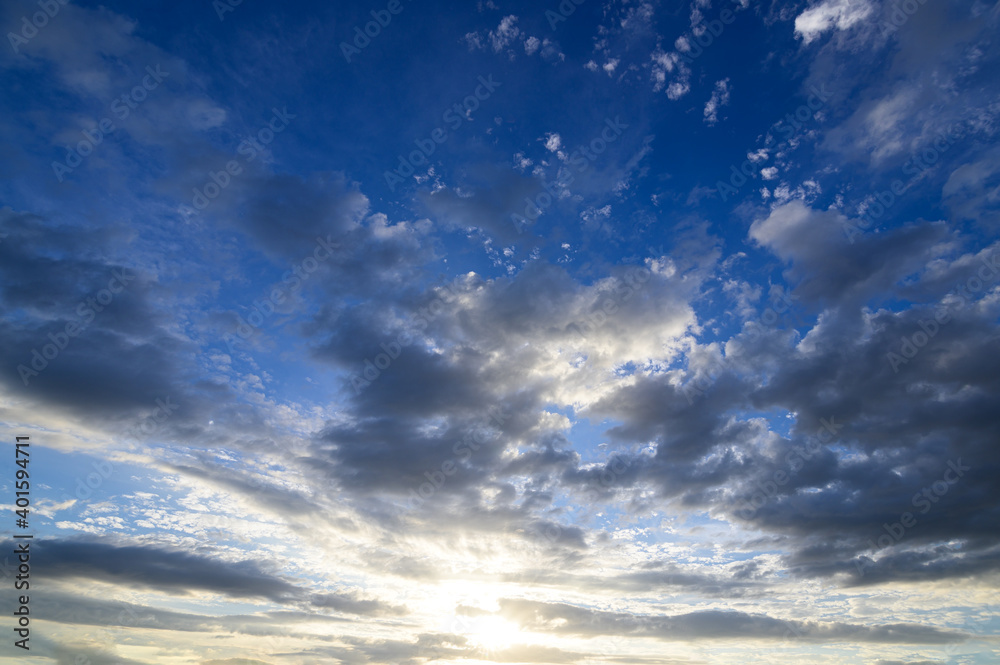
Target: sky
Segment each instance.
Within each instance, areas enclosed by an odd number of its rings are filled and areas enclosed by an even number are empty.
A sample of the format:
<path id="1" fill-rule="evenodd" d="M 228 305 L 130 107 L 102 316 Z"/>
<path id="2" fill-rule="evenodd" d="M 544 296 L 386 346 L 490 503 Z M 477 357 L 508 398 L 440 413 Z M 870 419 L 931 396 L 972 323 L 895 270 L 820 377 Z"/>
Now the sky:
<path id="1" fill-rule="evenodd" d="M 2 665 L 424 665 L 429 663 L 975 665 L 1000 662 L 1000 333 L 1000 5 L 994 0 L 575 0 L 448 2 L 336 2 L 4 0 L 0 11 L 0 360 Z"/>

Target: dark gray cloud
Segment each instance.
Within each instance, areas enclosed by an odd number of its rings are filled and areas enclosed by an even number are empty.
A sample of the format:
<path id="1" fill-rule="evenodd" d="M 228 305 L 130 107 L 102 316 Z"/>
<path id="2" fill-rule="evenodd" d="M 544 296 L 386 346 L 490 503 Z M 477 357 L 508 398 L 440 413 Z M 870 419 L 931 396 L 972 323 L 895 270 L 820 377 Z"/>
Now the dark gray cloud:
<path id="1" fill-rule="evenodd" d="M 231 561 L 177 549 L 169 549 L 143 545 L 117 545 L 91 540 L 49 540 L 39 547 L 41 557 L 37 567 L 40 574 L 50 578 L 89 578 L 125 586 L 156 590 L 178 595 L 186 595 L 196 591 L 219 593 L 233 598 L 262 599 L 285 605 L 300 605 L 362 615 L 400 614 L 404 609 L 379 601 L 361 598 L 354 592 L 341 594 L 311 591 L 263 568 L 260 564 L 251 560 Z"/>
<path id="2" fill-rule="evenodd" d="M 304 623 L 349 624 L 353 619 L 316 612 L 292 611 L 274 611 L 246 614 L 216 616 L 173 611 L 152 606 L 108 599 L 92 598 L 59 591 L 42 590 L 31 596 L 32 605 L 49 620 L 60 623 L 103 627 L 118 630 L 158 630 L 214 634 L 231 633 L 259 636 L 290 636 L 306 637 L 306 633 L 295 633 L 295 627 Z"/>
<path id="3" fill-rule="evenodd" d="M 757 564 L 752 563 L 730 566 L 714 575 L 686 571 L 665 562 L 656 562 L 656 569 L 648 569 L 645 565 L 629 571 L 615 574 L 595 575 L 575 574 L 558 570 L 558 564 L 570 564 L 572 559 L 562 560 L 554 559 L 544 567 L 530 568 L 523 571 L 504 575 L 504 580 L 511 583 L 524 583 L 599 593 L 611 590 L 625 594 L 655 591 L 668 592 L 692 592 L 709 597 L 734 598 L 766 594 L 768 586 L 752 574 Z M 535 542 L 545 539 L 546 530 L 539 530 Z"/>
<path id="4" fill-rule="evenodd" d="M 368 200 L 342 173 L 314 174 L 310 179 L 280 174 L 261 178 L 247 187 L 246 214 L 240 217 L 238 222 L 253 238 L 262 250 L 287 260 L 299 259 L 302 253 L 314 245 L 317 237 L 333 235 L 336 240 L 360 223 L 369 208 Z"/>
<path id="5" fill-rule="evenodd" d="M 990 261 L 996 247 L 974 248 L 944 233 L 938 224 L 923 224 L 874 237 L 853 247 L 835 237 L 836 215 L 795 204 L 773 213 L 755 236 L 789 262 L 800 294 L 821 308 L 819 320 L 806 337 L 780 326 L 759 333 L 743 332 L 726 344 L 724 360 L 708 367 L 707 381 L 697 383 L 706 366 L 689 362 L 689 375 L 680 382 L 670 373 L 636 377 L 631 384 L 609 392 L 585 411 L 592 418 L 618 420 L 606 433 L 622 446 L 656 441 L 656 456 L 638 458 L 616 477 L 616 487 L 652 487 L 686 505 L 715 509 L 738 521 L 779 535 L 790 571 L 803 576 L 836 576 L 845 584 L 872 584 L 895 580 L 914 581 L 985 574 L 996 569 L 997 533 L 989 526 L 1000 502 L 995 485 L 987 479 L 999 472 L 992 443 L 1000 433 L 987 413 L 997 410 L 995 310 L 985 277 L 975 293 L 964 289 Z M 744 410 L 794 413 L 795 421 L 787 435 L 773 435 L 757 421 L 733 415 Z M 886 299 L 894 294 L 924 302 L 895 311 L 867 304 L 875 293 Z M 597 473 L 568 469 L 561 480 L 569 487 L 581 487 Z M 869 268 L 848 271 L 851 251 L 860 251 Z M 901 354 L 916 332 L 918 343 L 894 366 L 888 353 Z M 909 248 L 886 261 L 874 260 L 891 246 Z M 907 528 L 896 526 L 907 512 L 916 522 Z M 959 479 L 948 465 L 960 462 L 966 468 Z M 946 309 L 950 318 L 938 326 L 933 317 Z M 704 385 L 703 394 L 688 392 L 688 385 Z M 815 243 L 814 233 L 827 234 L 829 242 Z M 946 494 L 925 496 L 935 485 Z"/>
<path id="6" fill-rule="evenodd" d="M 519 235 L 511 217 L 544 191 L 541 172 L 554 173 L 565 159 L 539 141 L 532 125 L 560 133 L 568 152 L 603 126 L 589 105 L 580 117 L 577 100 L 593 99 L 597 78 L 647 89 L 668 61 L 647 58 L 683 10 L 651 3 L 605 11 L 595 40 L 567 30 L 590 30 L 594 22 L 580 15 L 559 29 L 566 45 L 593 45 L 595 60 L 547 40 L 545 72 L 576 71 L 547 117 L 523 106 L 540 81 L 499 74 L 512 94 L 488 117 L 435 152 L 430 178 L 412 200 L 392 202 L 380 184 L 384 159 L 437 122 L 437 97 L 458 77 L 426 77 L 430 41 L 414 59 L 398 58 L 389 36 L 419 40 L 424 30 L 403 30 L 408 12 L 367 52 L 357 67 L 328 69 L 338 41 L 376 14 L 349 7 L 349 22 L 337 6 L 298 27 L 279 10 L 247 8 L 219 23 L 219 40 L 201 23 L 170 46 L 221 65 L 218 77 L 145 42 L 146 27 L 106 10 L 65 6 L 23 55 L 0 54 L 0 68 L 15 83 L 8 137 L 19 133 L 1 169 L 12 182 L 4 194 L 35 214 L 0 209 L 0 415 L 64 437 L 56 444 L 105 448 L 115 464 L 126 455 L 117 436 L 166 398 L 178 406 L 156 435 L 160 440 L 126 451 L 147 477 L 119 478 L 136 506 L 119 501 L 48 510 L 81 510 L 78 523 L 44 524 L 61 532 L 151 529 L 152 520 L 127 520 L 159 500 L 176 527 L 220 494 L 233 513 L 252 505 L 309 541 L 305 557 L 252 559 L 245 545 L 273 526 L 219 515 L 241 529 L 239 550 L 185 549 L 114 537 L 38 539 L 38 577 L 62 588 L 82 581 L 189 602 L 194 595 L 258 603 L 281 611 L 206 616 L 40 590 L 33 612 L 67 630 L 123 627 L 129 636 L 237 644 L 202 665 L 264 664 L 290 661 L 423 665 L 430 661 L 679 663 L 680 659 L 597 654 L 606 635 L 649 646 L 654 641 L 774 641 L 792 637 L 809 645 L 859 644 L 904 661 L 918 657 L 884 645 L 948 645 L 969 637 L 940 627 L 953 618 L 927 618 L 928 625 L 817 623 L 800 618 L 800 586 L 883 587 L 918 595 L 920 581 L 992 583 L 1000 566 L 997 293 L 992 282 L 959 305 L 955 283 L 963 283 L 999 248 L 968 232 L 995 232 L 998 172 L 994 83 L 998 13 L 982 2 L 924 3 L 900 31 L 883 32 L 891 3 L 850 29 L 827 29 L 813 44 L 760 40 L 770 52 L 760 68 L 791 74 L 775 91 L 830 85 L 829 99 L 792 143 L 778 145 L 761 124 L 779 179 L 770 185 L 770 209 L 741 205 L 735 212 L 700 194 L 689 199 L 711 222 L 679 210 L 689 174 L 677 155 L 660 152 L 656 171 L 643 165 L 654 148 L 645 118 L 684 128 L 683 107 L 672 117 L 645 94 L 598 94 L 623 99 L 637 118 L 625 135 Z M 441 582 L 490 585 L 483 604 L 494 602 L 497 583 L 514 587 L 498 613 L 528 629 L 572 639 L 560 648 L 512 643 L 499 651 L 478 647 L 475 636 L 440 633 L 423 604 Z M 82 168 L 57 188 L 54 180 L 24 188 L 14 178 L 45 169 L 50 156 L 134 82 L 139 62 L 163 62 L 171 78 Z M 330 85 L 314 86 L 275 145 L 249 160 L 207 209 L 195 214 L 187 205 L 277 97 L 303 90 L 289 72 L 324 71 Z M 966 137 L 945 151 L 876 226 L 847 237 L 859 209 L 944 127 L 961 121 Z M 117 271 L 134 271 L 131 285 L 25 387 L 16 369 L 76 317 L 79 303 L 97 293 Z M 311 255 L 320 238 L 337 246 L 254 337 L 232 350 L 221 339 Z M 808 322 L 782 321 L 761 333 L 730 327 L 770 295 L 791 291 Z M 648 608 L 667 597 L 746 609 L 750 600 L 797 602 L 793 620 L 717 609 L 665 615 Z M 390 145 L 365 144 L 387 116 L 351 105 L 351 99 L 433 100 L 430 108 L 408 103 L 387 135 Z M 493 2 L 469 12 L 421 13 L 439 34 L 463 35 L 464 15 L 486 15 L 495 26 Z M 45 651 L 59 665 L 85 654 L 94 664 L 124 662 L 92 644 Z M 500 164 L 512 143 L 532 142 L 533 174 Z M 795 189 L 795 159 L 813 148 L 834 159 L 810 165 L 808 187 Z M 696 133 L 668 146 L 708 159 L 714 145 Z M 785 23 L 785 38 L 800 7 L 772 8 L 764 21 Z M 252 651 L 262 636 L 294 638 L 289 648 Z M 379 595 L 400 592 L 414 612 L 359 588 L 373 579 Z M 400 77 L 370 76 L 382 57 L 394 58 Z M 525 37 L 548 21 L 539 13 L 519 17 Z M 458 286 L 433 315 L 442 292 L 431 285 L 451 278 Z M 337 132 L 317 122 L 336 101 Z M 734 74 L 733 97 L 759 89 Z M 21 9 L 0 9 L 5 25 L 17 25 Z M 919 333 L 929 337 L 912 357 L 904 349 Z M 719 131 L 750 127 L 756 110 Z M 372 179 L 339 170 L 365 162 Z M 393 361 L 366 377 L 380 353 Z M 686 85 L 696 67 L 674 65 Z M 459 614 L 486 617 L 491 612 L 460 607 Z M 610 598 L 636 612 L 607 610 Z M 932 327 L 942 306 L 952 318 Z"/>
<path id="7" fill-rule="evenodd" d="M 749 236 L 790 266 L 785 275 L 796 296 L 811 303 L 831 306 L 846 300 L 852 308 L 869 302 L 877 297 L 888 298 L 904 278 L 924 270 L 931 259 L 941 254 L 940 246 L 949 239 L 946 225 L 942 222 L 906 225 L 883 234 L 869 233 L 848 234 L 849 225 L 858 224 L 835 211 L 815 211 L 800 201 L 793 201 L 771 211 L 767 217 L 754 222 L 750 229 Z"/>
<path id="8" fill-rule="evenodd" d="M 711 638 L 736 638 L 770 640 L 794 638 L 808 642 L 827 643 L 844 641 L 857 642 L 920 644 L 944 644 L 965 641 L 967 634 L 918 625 L 902 624 L 866 626 L 835 622 L 827 623 L 806 622 L 795 620 L 785 621 L 765 616 L 732 611 L 703 611 L 671 616 L 649 616 L 594 610 L 561 603 L 545 603 L 527 600 L 501 599 L 500 615 L 528 629 L 591 637 L 599 635 L 629 635 L 676 641 L 689 641 Z"/>
<path id="9" fill-rule="evenodd" d="M 0 380 L 10 391 L 41 403 L 55 404 L 78 416 L 109 425 L 123 423 L 131 425 L 145 411 L 153 410 L 157 399 L 171 398 L 186 419 L 205 410 L 200 404 L 225 398 L 228 390 L 190 375 L 195 344 L 167 331 L 169 320 L 155 303 L 168 295 L 152 275 L 124 261 L 122 229 L 88 230 L 46 222 L 39 217 L 6 210 L 0 216 L 0 229 L 9 235 L 0 246 L 0 273 L 3 285 L 0 306 L 5 314 L 0 330 L 5 342 L 0 357 Z"/>
<path id="10" fill-rule="evenodd" d="M 514 214 L 524 217 L 527 204 L 525 199 L 532 200 L 543 191 L 542 183 L 533 178 L 519 174 L 514 169 L 501 165 L 481 164 L 465 173 L 460 189 L 443 188 L 437 191 L 421 194 L 420 200 L 430 214 L 448 227 L 458 230 L 473 228 L 479 229 L 504 244 L 523 242 L 535 236 L 538 222 L 521 225 L 521 234 L 512 219 Z"/>

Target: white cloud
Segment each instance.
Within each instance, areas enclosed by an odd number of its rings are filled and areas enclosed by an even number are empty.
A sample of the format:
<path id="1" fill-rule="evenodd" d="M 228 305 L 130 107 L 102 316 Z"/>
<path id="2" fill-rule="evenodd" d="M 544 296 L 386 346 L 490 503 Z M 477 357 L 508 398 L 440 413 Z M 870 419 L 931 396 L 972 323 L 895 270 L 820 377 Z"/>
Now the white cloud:
<path id="1" fill-rule="evenodd" d="M 690 91 L 690 84 L 685 80 L 683 81 L 675 81 L 670 84 L 667 89 L 667 96 L 672 100 L 678 100 Z"/>
<path id="2" fill-rule="evenodd" d="M 659 49 L 651 54 L 652 65 L 651 76 L 654 86 L 654 91 L 659 91 L 666 88 L 667 96 L 672 100 L 677 100 L 690 91 L 690 82 L 691 70 L 683 63 L 676 52 L 667 53 Z M 667 84 L 668 73 L 674 75 L 673 81 Z"/>
<path id="3" fill-rule="evenodd" d="M 870 16 L 873 12 L 873 7 L 868 0 L 826 0 L 801 13 L 795 20 L 795 33 L 803 38 L 804 44 L 809 44 L 821 34 L 830 29 L 845 30 Z"/>
<path id="4" fill-rule="evenodd" d="M 636 7 L 633 7 L 621 21 L 621 25 L 622 29 L 636 31 L 651 28 L 655 13 L 652 3 L 643 3 Z"/>
<path id="5" fill-rule="evenodd" d="M 518 19 L 515 15 L 508 15 L 502 19 L 496 30 L 489 33 L 490 40 L 494 51 L 498 53 L 502 51 L 506 46 L 521 35 L 520 29 L 516 27 Z"/>
<path id="6" fill-rule="evenodd" d="M 903 87 L 894 94 L 879 101 L 868 113 L 864 120 L 864 131 L 871 147 L 872 160 L 876 162 L 899 152 L 905 148 L 903 132 L 907 122 L 911 117 L 917 101 L 918 91 L 911 87 Z"/>
<path id="7" fill-rule="evenodd" d="M 188 118 L 193 128 L 197 130 L 203 130 L 210 129 L 221 126 L 225 121 L 227 117 L 226 111 L 218 106 L 205 100 L 197 100 L 190 104 L 187 110 Z"/>
<path id="8" fill-rule="evenodd" d="M 481 36 L 476 32 L 468 32 L 464 38 L 470 50 L 482 50 L 484 47 Z"/>
<path id="9" fill-rule="evenodd" d="M 714 125 L 718 120 L 718 113 L 719 109 L 727 105 L 730 100 L 730 95 L 729 78 L 717 82 L 711 97 L 704 108 L 704 121 L 709 125 Z"/>

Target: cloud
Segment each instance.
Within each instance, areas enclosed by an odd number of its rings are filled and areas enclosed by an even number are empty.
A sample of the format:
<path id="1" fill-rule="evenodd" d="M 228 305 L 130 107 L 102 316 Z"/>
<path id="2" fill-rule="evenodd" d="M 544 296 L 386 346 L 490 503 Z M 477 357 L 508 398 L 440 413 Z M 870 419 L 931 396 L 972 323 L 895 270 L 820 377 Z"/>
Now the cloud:
<path id="1" fill-rule="evenodd" d="M 176 595 L 187 595 L 197 591 L 219 593 L 232 598 L 264 599 L 280 604 L 302 603 L 312 607 L 364 615 L 398 614 L 402 609 L 378 601 L 362 599 L 353 594 L 341 594 L 309 591 L 267 571 L 251 560 L 225 561 L 180 550 L 138 545 L 118 545 L 92 540 L 49 540 L 39 549 L 44 552 L 38 570 L 51 579 L 66 578 L 86 578 L 126 586 L 154 589 Z"/>
<path id="2" fill-rule="evenodd" d="M 490 37 L 494 51 L 499 52 L 504 48 L 513 40 L 520 36 L 521 32 L 516 26 L 518 18 L 512 14 L 503 18 L 495 31 L 490 31 Z"/>
<path id="3" fill-rule="evenodd" d="M 74 453 L 50 468 L 53 498 L 113 464 L 115 473 L 86 499 L 38 503 L 40 588 L 32 611 L 51 620 L 47 659 L 117 662 L 113 647 L 96 641 L 114 627 L 135 659 L 269 664 L 279 659 L 417 665 L 427 661 L 691 663 L 699 645 L 741 640 L 756 648 L 794 636 L 839 658 L 908 663 L 914 645 L 933 647 L 965 641 L 961 617 L 979 619 L 1000 565 L 997 476 L 1000 274 L 994 274 L 996 204 L 995 7 L 925 3 L 897 25 L 893 3 L 817 2 L 749 12 L 702 56 L 712 3 L 698 0 L 676 13 L 651 2 L 585 6 L 553 29 L 541 13 L 503 12 L 486 0 L 473 12 L 406 13 L 371 36 L 373 14 L 338 6 L 309 20 L 277 6 L 259 36 L 253 11 L 199 23 L 209 52 L 164 33 L 148 43 L 150 13 L 138 4 L 134 18 L 68 4 L 20 54 L 3 51 L 0 64 L 16 92 L 3 115 L 9 206 L 0 211 L 0 416 L 46 450 Z M 429 128 L 503 54 L 503 86 L 484 125 L 467 124 L 462 145 L 440 145 L 408 196 L 393 196 L 381 171 Z M 161 87 L 63 183 L 51 177 L 50 166 L 107 112 L 107 102 L 132 89 L 147 62 L 171 72 Z M 725 120 L 734 80 L 693 71 L 751 49 L 738 81 L 754 86 L 763 71 L 784 94 L 763 97 L 688 169 L 675 163 L 703 127 Z M 17 371 L 82 316 L 76 310 L 124 269 L 135 277 L 26 387 Z M 589 94 L 633 126 L 569 185 L 552 185 L 578 140 L 600 145 Z M 768 194 L 721 206 L 708 187 L 741 153 L 758 166 Z M 247 162 L 235 147 L 285 102 L 299 119 Z M 456 616 L 518 623 L 522 635 L 490 650 L 478 630 L 447 625 Z M 233 158 L 245 168 L 205 210 L 192 211 L 190 196 Z M 308 280 L 286 289 L 319 237 L 337 245 Z M 287 293 L 246 340 L 228 340 L 278 287 Z M 328 67 L 356 26 L 372 43 L 347 67 Z M 179 408 L 149 436 L 129 439 L 165 398 Z M 552 201 L 522 233 L 513 222 L 546 193 Z M 28 0 L 0 9 L 12 29 L 38 5 Z M 652 137 L 647 126 L 664 104 L 678 113 Z M 710 86 L 708 102 L 673 107 L 702 82 Z M 460 41 L 420 41 L 441 24 Z M 672 656 L 643 655 L 665 640 Z"/>
<path id="4" fill-rule="evenodd" d="M 433 192 L 420 194 L 420 199 L 430 215 L 452 228 L 458 229 L 479 228 L 505 245 L 522 238 L 511 215 L 525 216 L 526 199 L 531 200 L 542 191 L 542 184 L 533 178 L 525 177 L 508 167 L 489 165 L 478 165 L 470 170 L 461 186 L 461 193 L 454 188 L 443 188 Z"/>
<path id="5" fill-rule="evenodd" d="M 721 108 L 729 104 L 731 90 L 729 86 L 729 78 L 718 81 L 716 84 L 711 97 L 704 107 L 704 122 L 710 126 L 715 124 L 718 120 L 718 113 Z"/>
<path id="6" fill-rule="evenodd" d="M 340 173 L 314 175 L 308 180 L 294 176 L 278 175 L 264 177 L 249 185 L 244 214 L 237 217 L 238 223 L 259 245 L 264 252 L 285 260 L 295 260 L 310 252 L 317 239 L 332 235 L 336 241 L 357 228 L 369 209 L 368 199 Z M 287 224 L 290 219 L 296 220 L 293 225 Z"/>
<path id="7" fill-rule="evenodd" d="M 825 0 L 802 12 L 795 20 L 795 34 L 801 36 L 805 44 L 809 44 L 824 32 L 832 28 L 839 30 L 847 30 L 857 23 L 866 19 L 871 16 L 874 10 L 869 0 Z"/>
<path id="8" fill-rule="evenodd" d="M 785 621 L 765 616 L 731 611 L 703 611 L 671 616 L 641 615 L 587 609 L 562 603 L 546 603 L 527 600 L 501 599 L 500 615 L 519 624 L 526 629 L 589 637 L 618 634 L 627 634 L 671 641 L 689 641 L 709 638 L 771 640 L 792 638 L 812 643 L 865 642 L 892 644 L 946 644 L 967 640 L 966 634 L 923 626 L 901 624 L 866 626 L 835 622 L 821 623 L 792 620 Z"/>
<path id="9" fill-rule="evenodd" d="M 676 52 L 668 52 L 658 49 L 651 54 L 652 65 L 651 72 L 654 91 L 666 90 L 667 97 L 675 101 L 681 98 L 690 91 L 690 85 L 691 69 L 682 60 L 680 55 Z M 673 79 L 668 83 L 668 74 L 673 74 Z"/>
<path id="10" fill-rule="evenodd" d="M 767 216 L 752 222 L 748 236 L 790 266 L 785 273 L 798 295 L 813 300 L 831 302 L 850 298 L 863 301 L 879 292 L 886 293 L 905 277 L 921 270 L 932 258 L 947 250 L 950 236 L 942 222 L 907 225 L 882 235 L 866 234 L 852 244 L 848 238 L 857 223 L 832 210 L 822 211 L 813 210 L 800 201 L 794 200 L 774 208 Z"/>

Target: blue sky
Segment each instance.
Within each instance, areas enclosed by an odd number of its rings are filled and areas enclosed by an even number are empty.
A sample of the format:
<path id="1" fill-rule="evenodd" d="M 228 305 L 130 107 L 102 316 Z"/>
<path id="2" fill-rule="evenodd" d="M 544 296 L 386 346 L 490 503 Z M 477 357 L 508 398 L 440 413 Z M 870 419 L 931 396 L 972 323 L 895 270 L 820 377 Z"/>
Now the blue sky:
<path id="1" fill-rule="evenodd" d="M 998 658 L 998 359 L 1000 298 L 1000 97 L 996 2 L 838 0 L 762 3 L 747 0 L 422 3 L 104 3 L 12 0 L 0 6 L 0 312 L 0 425 L 10 445 L 2 463 L 7 550 L 14 550 L 14 437 L 30 436 L 32 567 L 30 651 L 5 638 L 0 662 L 52 664 L 575 663 L 839 663 L 906 665 L 994 663 Z M 15 600 L 10 556 L 2 569 L 10 605 Z"/>

